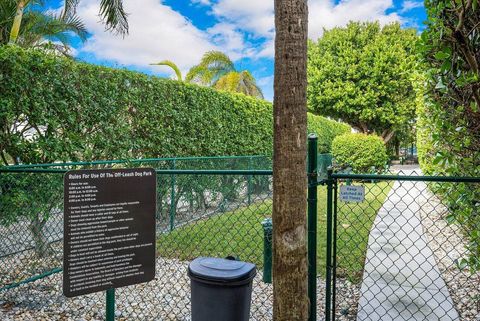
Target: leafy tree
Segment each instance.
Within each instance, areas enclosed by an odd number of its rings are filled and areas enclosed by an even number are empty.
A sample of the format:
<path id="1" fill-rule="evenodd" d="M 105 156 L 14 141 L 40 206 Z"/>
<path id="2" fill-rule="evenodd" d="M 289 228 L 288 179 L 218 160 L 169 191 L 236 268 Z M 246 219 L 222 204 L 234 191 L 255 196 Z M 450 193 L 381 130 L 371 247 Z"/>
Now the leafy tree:
<path id="1" fill-rule="evenodd" d="M 307 39 L 308 13 L 307 0 L 275 0 L 275 28 L 276 32 L 275 45 L 274 114 L 273 211 L 272 215 L 273 223 L 273 320 L 278 321 L 289 321 L 293 320 L 306 321 L 309 315 L 307 291 L 307 245 L 306 207 L 307 189 L 306 162 L 307 102 L 306 98 L 307 76 Z"/>
<path id="2" fill-rule="evenodd" d="M 200 85 L 212 87 L 221 90 L 243 93 L 247 95 L 256 97 L 263 98 L 263 94 L 261 90 L 257 85 L 254 77 L 246 70 L 240 72 L 236 71 L 234 64 L 226 54 L 218 51 L 209 51 L 204 54 L 199 64 L 192 67 L 190 69 L 185 77 L 184 81 L 190 83 L 195 83 Z M 169 66 L 175 73 L 178 81 L 183 81 L 182 75 L 180 70 L 176 64 L 169 60 L 165 60 L 151 65 Z"/>
<path id="3" fill-rule="evenodd" d="M 413 88 L 412 79 L 418 68 L 418 55 L 416 51 L 416 45 L 418 38 L 414 29 L 402 29 L 397 22 L 381 27 L 378 22 L 368 23 L 351 22 L 344 28 L 336 28 L 324 32 L 323 37 L 314 42 L 309 42 L 308 61 L 308 108 L 316 113 L 345 121 L 363 133 L 375 133 L 381 136 L 386 143 L 394 136 L 395 132 L 410 131 L 415 115 L 415 92 Z"/>
<path id="4" fill-rule="evenodd" d="M 427 0 L 425 4 L 428 16 L 427 27 L 422 36 L 422 45 L 425 61 L 429 69 L 425 80 L 426 86 L 418 91 L 425 93 L 427 97 L 419 109 L 419 125 L 417 130 L 419 159 L 422 170 L 428 174 L 443 174 L 463 176 L 480 176 L 480 11 L 478 7 L 478 1 L 470 0 L 463 1 Z M 468 266 L 475 271 L 480 271 L 480 189 L 478 184 L 456 184 L 435 185 L 434 190 L 441 195 L 442 199 L 450 208 L 450 215 L 446 218 L 450 222 L 457 222 L 464 230 L 464 235 L 469 238 L 468 249 L 470 257 L 460 259 L 459 266 Z"/>

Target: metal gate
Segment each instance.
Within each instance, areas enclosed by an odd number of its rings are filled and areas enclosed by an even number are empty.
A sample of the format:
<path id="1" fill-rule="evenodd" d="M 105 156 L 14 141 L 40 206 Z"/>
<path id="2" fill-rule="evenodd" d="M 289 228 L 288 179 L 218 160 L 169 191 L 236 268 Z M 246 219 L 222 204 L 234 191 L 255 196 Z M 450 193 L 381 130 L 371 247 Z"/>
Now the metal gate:
<path id="1" fill-rule="evenodd" d="M 480 177 L 460 177 L 426 176 L 414 169 L 392 172 L 387 175 L 367 174 L 357 174 L 334 172 L 330 169 L 324 179 L 317 180 L 317 184 L 326 184 L 327 202 L 326 225 L 325 320 L 385 321 L 390 320 L 452 320 L 473 321 L 480 320 Z"/>

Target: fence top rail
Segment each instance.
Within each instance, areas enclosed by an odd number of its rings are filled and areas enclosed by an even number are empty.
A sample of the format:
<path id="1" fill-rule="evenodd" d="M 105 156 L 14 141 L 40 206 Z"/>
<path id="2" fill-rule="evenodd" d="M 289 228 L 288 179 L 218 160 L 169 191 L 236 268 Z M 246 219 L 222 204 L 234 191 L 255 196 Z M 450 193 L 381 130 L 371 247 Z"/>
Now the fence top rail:
<path id="1" fill-rule="evenodd" d="M 245 159 L 249 159 L 266 158 L 269 156 L 261 155 L 243 155 L 239 156 L 215 156 L 183 157 L 154 158 L 136 159 L 126 159 L 104 160 L 92 161 L 70 162 L 49 163 L 39 164 L 26 164 L 5 166 L 4 168 L 37 168 L 60 167 L 94 165 L 116 164 L 131 163 L 146 163 L 151 162 L 172 161 L 176 161 L 209 160 L 226 160 Z"/>
<path id="2" fill-rule="evenodd" d="M 162 175 L 249 175 L 256 176 L 261 175 L 266 176 L 273 175 L 273 170 L 197 170 L 193 169 L 187 170 L 157 169 L 155 169 L 156 173 Z M 64 174 L 71 170 L 68 169 L 55 169 L 47 168 L 49 169 L 37 168 L 0 168 L 0 174 L 3 173 L 53 173 Z"/>
<path id="3" fill-rule="evenodd" d="M 332 173 L 331 178 L 336 179 L 343 179 L 366 180 L 389 180 L 412 181 L 441 182 L 472 183 L 480 183 L 480 177 L 453 176 L 441 176 L 405 175 L 392 175 L 370 174 L 360 174 L 338 173 Z"/>

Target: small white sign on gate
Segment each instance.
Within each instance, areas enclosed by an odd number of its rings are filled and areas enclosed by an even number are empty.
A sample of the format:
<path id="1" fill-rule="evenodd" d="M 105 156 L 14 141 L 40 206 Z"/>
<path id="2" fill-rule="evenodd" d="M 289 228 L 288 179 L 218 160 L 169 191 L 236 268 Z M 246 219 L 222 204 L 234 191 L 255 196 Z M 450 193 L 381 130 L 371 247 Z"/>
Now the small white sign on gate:
<path id="1" fill-rule="evenodd" d="M 359 186 L 343 185 L 341 186 L 340 187 L 340 201 L 347 202 L 363 202 L 365 199 L 365 187 L 363 186 Z"/>

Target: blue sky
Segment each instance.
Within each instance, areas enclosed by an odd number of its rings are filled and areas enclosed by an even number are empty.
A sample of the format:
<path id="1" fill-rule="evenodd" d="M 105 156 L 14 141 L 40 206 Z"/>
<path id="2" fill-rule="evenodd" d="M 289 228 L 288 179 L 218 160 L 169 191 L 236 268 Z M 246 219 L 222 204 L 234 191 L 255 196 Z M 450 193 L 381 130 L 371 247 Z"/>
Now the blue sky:
<path id="1" fill-rule="evenodd" d="M 78 13 L 84 21 L 90 33 L 89 39 L 84 43 L 75 40 L 73 52 L 77 59 L 96 64 L 126 68 L 164 77 L 172 77 L 173 73 L 166 67 L 152 66 L 148 64 L 166 59 L 176 62 L 184 73 L 199 61 L 204 52 L 211 50 L 220 50 L 226 53 L 233 59 L 238 70 L 248 69 L 256 78 L 267 100 L 273 100 L 273 47 L 274 31 L 273 0 L 124 0 L 126 10 L 129 14 L 130 33 L 124 38 L 105 31 L 98 16 L 98 6 L 101 0 L 81 0 Z M 421 31 L 426 17 L 422 0 L 309 0 L 309 36 L 312 40 L 322 36 L 323 30 L 338 26 L 343 26 L 351 20 L 358 21 L 379 21 L 383 24 L 398 20 L 404 27 L 412 27 Z M 62 7 L 62 0 L 50 0 L 45 4 L 52 8 Z"/>

